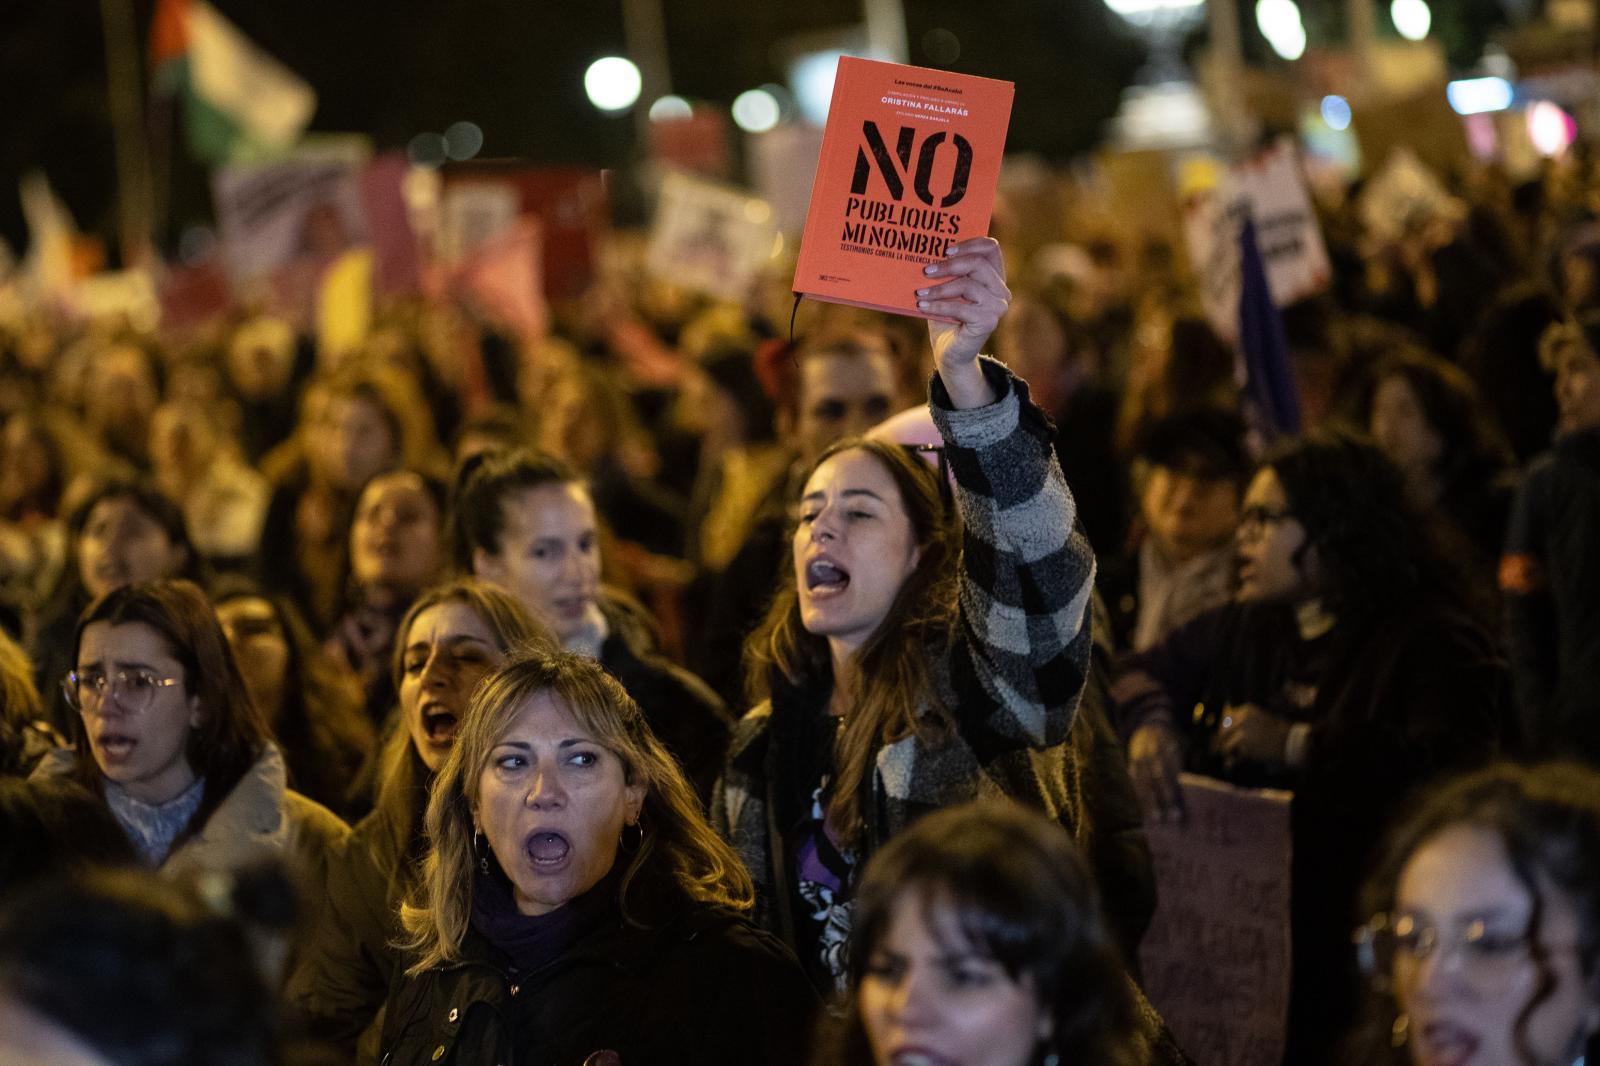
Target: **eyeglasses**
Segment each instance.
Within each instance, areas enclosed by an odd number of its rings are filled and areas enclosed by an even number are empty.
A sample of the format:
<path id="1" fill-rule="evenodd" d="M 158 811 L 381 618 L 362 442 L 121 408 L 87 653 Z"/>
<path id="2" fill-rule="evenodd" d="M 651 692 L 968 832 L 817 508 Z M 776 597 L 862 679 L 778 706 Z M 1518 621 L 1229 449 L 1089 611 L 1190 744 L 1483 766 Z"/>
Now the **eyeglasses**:
<path id="1" fill-rule="evenodd" d="M 1286 510 L 1273 510 L 1260 505 L 1256 505 L 1242 509 L 1237 528 L 1239 535 L 1253 538 L 1282 523 L 1293 519 L 1294 515 Z"/>
<path id="2" fill-rule="evenodd" d="M 1356 930 L 1354 937 L 1359 965 L 1366 976 L 1380 987 L 1387 987 L 1400 964 L 1418 968 L 1437 952 L 1454 952 L 1461 973 L 1471 984 L 1493 989 L 1509 978 L 1529 954 L 1530 940 L 1526 929 L 1511 933 L 1491 929 L 1481 918 L 1448 933 L 1441 933 L 1436 927 L 1419 921 L 1415 916 L 1380 913 Z M 1545 946 L 1546 953 L 1564 949 Z"/>
<path id="3" fill-rule="evenodd" d="M 181 678 L 163 678 L 144 670 L 130 671 L 119 671 L 109 676 L 100 671 L 74 671 L 67 672 L 62 684 L 63 692 L 68 703 L 74 710 L 82 710 L 91 705 L 98 705 L 105 699 L 108 686 L 112 697 L 125 710 L 136 712 L 144 711 L 151 703 L 157 690 L 180 684 Z"/>

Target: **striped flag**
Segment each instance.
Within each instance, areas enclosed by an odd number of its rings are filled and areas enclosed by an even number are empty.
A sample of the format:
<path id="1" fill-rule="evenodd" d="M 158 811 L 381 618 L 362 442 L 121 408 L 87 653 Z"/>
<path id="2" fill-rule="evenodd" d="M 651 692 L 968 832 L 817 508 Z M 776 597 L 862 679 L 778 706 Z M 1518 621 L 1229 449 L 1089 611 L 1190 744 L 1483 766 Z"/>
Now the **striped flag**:
<path id="1" fill-rule="evenodd" d="M 316 109 L 316 95 L 309 85 L 252 42 L 205 0 L 159 0 L 150 32 L 150 57 L 156 90 L 184 96 L 185 128 L 190 148 L 197 158 L 210 163 L 248 162 L 279 154 L 294 146 Z"/>

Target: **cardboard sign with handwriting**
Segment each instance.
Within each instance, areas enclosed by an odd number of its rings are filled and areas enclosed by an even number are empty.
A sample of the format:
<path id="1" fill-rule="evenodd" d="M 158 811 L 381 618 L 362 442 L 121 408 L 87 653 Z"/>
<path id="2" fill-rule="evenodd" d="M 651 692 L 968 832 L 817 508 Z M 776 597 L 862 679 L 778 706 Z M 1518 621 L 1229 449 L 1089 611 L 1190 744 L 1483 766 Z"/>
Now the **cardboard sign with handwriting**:
<path id="1" fill-rule="evenodd" d="M 988 233 L 1014 92 L 1009 82 L 843 56 L 839 66 L 794 279 L 794 292 L 816 299 L 923 318 L 937 317 L 917 309 L 916 289 L 924 284 L 923 266 L 940 259 L 949 244 Z"/>
<path id="2" fill-rule="evenodd" d="M 1146 823 L 1157 880 L 1158 907 L 1140 950 L 1145 992 L 1184 1049 L 1203 1066 L 1281 1066 L 1288 1009 L 1290 966 L 1290 792 L 1241 789 L 1201 775 L 1182 775 L 1186 812 L 1184 824 Z"/>

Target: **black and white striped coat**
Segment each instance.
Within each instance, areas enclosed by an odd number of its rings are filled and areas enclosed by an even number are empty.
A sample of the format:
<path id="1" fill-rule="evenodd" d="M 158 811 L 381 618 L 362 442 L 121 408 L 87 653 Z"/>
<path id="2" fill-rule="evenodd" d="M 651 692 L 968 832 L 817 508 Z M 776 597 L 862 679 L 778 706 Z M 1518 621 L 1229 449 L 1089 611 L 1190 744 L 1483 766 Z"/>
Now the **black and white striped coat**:
<path id="1" fill-rule="evenodd" d="M 1028 397 L 1027 385 L 994 360 L 983 359 L 983 370 L 999 399 L 984 408 L 955 411 L 937 375 L 930 384 L 930 407 L 945 444 L 962 524 L 959 628 L 948 648 L 930 649 L 938 700 L 953 715 L 955 730 L 912 735 L 885 746 L 877 755 L 863 848 L 869 852 L 925 812 L 984 796 L 1003 795 L 1033 807 L 1071 828 L 1086 847 L 1090 827 L 1083 824 L 1083 737 L 1074 742 L 1073 728 L 1091 657 L 1090 606 L 1095 566 L 1092 550 L 1077 523 L 1075 503 L 1052 451 L 1053 426 Z M 749 867 L 758 890 L 757 922 L 795 942 L 788 916 L 784 845 L 772 823 L 772 703 L 762 703 L 737 724 L 726 770 L 713 795 L 711 818 Z M 823 713 L 823 707 L 780 707 L 779 713 Z"/>

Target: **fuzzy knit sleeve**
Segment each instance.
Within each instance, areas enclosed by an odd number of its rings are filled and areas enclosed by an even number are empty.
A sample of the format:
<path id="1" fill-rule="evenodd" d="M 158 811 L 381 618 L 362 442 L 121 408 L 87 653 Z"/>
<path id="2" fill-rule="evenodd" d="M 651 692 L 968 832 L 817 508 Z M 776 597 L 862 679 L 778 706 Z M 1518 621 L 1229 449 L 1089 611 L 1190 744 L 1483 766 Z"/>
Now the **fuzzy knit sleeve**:
<path id="1" fill-rule="evenodd" d="M 980 365 L 998 400 L 984 407 L 957 411 L 936 374 L 930 385 L 930 409 L 944 441 L 962 524 L 959 627 L 948 668 L 957 726 L 984 761 L 1008 750 L 1049 747 L 1065 742 L 1088 674 L 1091 642 L 1089 611 L 1095 568 L 1093 552 L 1077 521 L 1076 505 L 1053 451 L 1054 426 L 1028 398 L 1027 385 L 995 360 L 984 358 Z"/>

